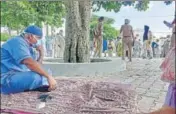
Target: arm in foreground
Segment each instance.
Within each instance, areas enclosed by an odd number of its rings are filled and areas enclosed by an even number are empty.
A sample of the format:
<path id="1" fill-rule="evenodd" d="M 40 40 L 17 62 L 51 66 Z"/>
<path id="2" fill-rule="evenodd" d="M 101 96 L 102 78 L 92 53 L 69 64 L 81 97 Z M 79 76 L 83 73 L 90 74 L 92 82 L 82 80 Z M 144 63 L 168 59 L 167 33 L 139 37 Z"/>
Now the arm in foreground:
<path id="1" fill-rule="evenodd" d="M 38 63 L 31 58 L 27 58 L 23 60 L 22 63 L 26 65 L 29 69 L 41 75 L 42 76 L 46 77 L 48 81 L 49 85 L 49 90 L 55 90 L 56 88 L 56 83 L 55 79 L 42 69 L 39 63 Z"/>

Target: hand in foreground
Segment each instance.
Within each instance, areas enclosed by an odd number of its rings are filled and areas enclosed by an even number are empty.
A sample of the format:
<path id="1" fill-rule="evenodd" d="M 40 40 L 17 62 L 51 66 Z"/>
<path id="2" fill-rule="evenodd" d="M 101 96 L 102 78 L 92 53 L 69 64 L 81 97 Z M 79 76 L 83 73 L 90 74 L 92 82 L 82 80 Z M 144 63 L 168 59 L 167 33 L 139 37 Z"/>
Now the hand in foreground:
<path id="1" fill-rule="evenodd" d="M 57 88 L 56 85 L 57 87 L 57 82 L 56 81 L 51 75 L 48 79 L 49 87 L 49 91 L 55 90 Z"/>

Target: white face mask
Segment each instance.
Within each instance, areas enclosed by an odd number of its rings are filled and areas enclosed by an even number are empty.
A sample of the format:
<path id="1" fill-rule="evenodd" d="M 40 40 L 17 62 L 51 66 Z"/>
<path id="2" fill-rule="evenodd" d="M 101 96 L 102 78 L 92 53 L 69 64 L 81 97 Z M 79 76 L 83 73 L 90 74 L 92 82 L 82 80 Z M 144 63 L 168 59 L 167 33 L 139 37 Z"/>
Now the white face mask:
<path id="1" fill-rule="evenodd" d="M 38 43 L 38 40 L 36 38 L 37 42 L 32 44 L 31 47 L 37 48 L 36 47 Z M 26 38 L 24 39 L 30 44 L 31 44 L 29 40 Z"/>

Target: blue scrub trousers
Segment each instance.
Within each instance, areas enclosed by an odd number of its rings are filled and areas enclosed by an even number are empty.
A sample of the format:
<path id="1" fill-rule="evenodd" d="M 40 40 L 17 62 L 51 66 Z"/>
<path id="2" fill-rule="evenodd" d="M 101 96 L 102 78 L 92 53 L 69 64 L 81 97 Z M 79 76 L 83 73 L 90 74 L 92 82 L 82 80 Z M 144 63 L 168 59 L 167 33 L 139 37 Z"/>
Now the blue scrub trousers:
<path id="1" fill-rule="evenodd" d="M 3 94 L 7 94 L 23 92 L 26 90 L 32 90 L 38 88 L 42 86 L 44 86 L 48 85 L 48 82 L 46 78 L 40 75 L 35 72 L 31 71 L 26 71 L 28 72 L 9 72 L 5 74 L 1 74 L 1 93 Z"/>

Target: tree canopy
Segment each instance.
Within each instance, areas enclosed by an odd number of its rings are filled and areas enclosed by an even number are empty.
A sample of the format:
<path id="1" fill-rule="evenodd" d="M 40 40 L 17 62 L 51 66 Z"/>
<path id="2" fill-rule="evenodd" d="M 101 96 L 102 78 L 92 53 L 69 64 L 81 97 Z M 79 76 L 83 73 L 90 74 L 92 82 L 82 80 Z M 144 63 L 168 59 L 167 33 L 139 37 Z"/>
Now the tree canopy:
<path id="1" fill-rule="evenodd" d="M 64 18 L 66 13 L 66 7 L 64 3 L 65 2 L 57 1 L 1 1 L 1 26 L 6 26 L 10 28 L 15 30 L 22 29 L 26 26 L 30 24 L 35 24 L 39 26 L 43 25 L 42 24 L 42 22 L 51 26 L 60 27 L 62 24 L 63 23 L 62 18 Z M 92 4 L 93 8 L 92 6 L 93 12 L 98 11 L 102 8 L 106 10 L 106 11 L 110 11 L 119 12 L 122 6 L 132 6 L 138 10 L 141 11 L 146 11 L 149 7 L 149 0 L 145 0 L 141 1 L 93 1 Z M 163 2 L 167 5 L 171 4 L 173 1 L 171 0 Z M 109 22 L 109 24 L 111 23 L 113 22 Z M 113 20 L 108 20 L 111 21 Z"/>
<path id="2" fill-rule="evenodd" d="M 132 6 L 139 11 L 146 11 L 149 7 L 150 0 L 149 2 L 149 0 L 135 1 L 129 0 L 131 1 L 125 1 L 121 0 L 123 1 L 93 1 L 92 5 L 93 7 L 93 11 L 98 11 L 102 8 L 106 10 L 107 11 L 113 11 L 117 13 L 118 12 L 119 12 L 122 6 Z M 173 0 L 168 0 L 163 2 L 167 5 L 169 5 L 173 3 Z"/>

